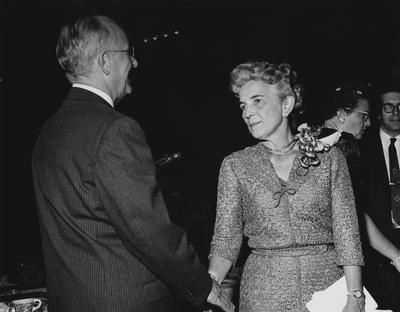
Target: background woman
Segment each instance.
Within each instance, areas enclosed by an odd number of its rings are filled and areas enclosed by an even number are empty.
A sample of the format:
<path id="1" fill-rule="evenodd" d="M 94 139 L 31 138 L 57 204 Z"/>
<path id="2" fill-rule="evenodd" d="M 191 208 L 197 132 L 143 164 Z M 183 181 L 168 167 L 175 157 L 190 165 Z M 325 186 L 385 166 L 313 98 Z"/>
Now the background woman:
<path id="1" fill-rule="evenodd" d="M 400 251 L 382 233 L 364 210 L 366 203 L 362 201 L 367 197 L 364 193 L 362 180 L 363 170 L 363 162 L 360 158 L 359 151 L 359 141 L 362 137 L 367 127 L 371 125 L 369 117 L 370 111 L 371 86 L 367 83 L 357 82 L 346 82 L 336 88 L 333 95 L 328 98 L 332 99 L 330 113 L 324 123 L 324 127 L 321 133 L 321 137 L 336 136 L 337 138 L 335 145 L 340 148 L 345 155 L 351 176 L 356 202 L 357 209 L 360 216 L 361 236 L 364 243 L 364 248 L 367 265 L 369 256 L 369 245 L 378 252 L 388 258 L 400 273 Z M 377 281 L 370 281 L 374 283 Z"/>
<path id="2" fill-rule="evenodd" d="M 231 84 L 233 92 L 238 95 L 243 118 L 252 136 L 261 142 L 225 157 L 220 170 L 216 220 L 213 239 L 211 244 L 209 272 L 217 281 L 221 282 L 238 256 L 243 236 L 248 237 L 248 244 L 252 251 L 247 260 L 242 275 L 240 290 L 240 311 L 308 311 L 304 304 L 309 301 L 313 293 L 325 289 L 345 274 L 349 295 L 344 311 L 364 311 L 364 300 L 361 281 L 361 267 L 363 263 L 356 212 L 349 174 L 343 154 L 335 148 L 308 159 L 290 129 L 290 115 L 297 99 L 293 90 L 296 76 L 289 65 L 263 62 L 254 62 L 238 65 L 231 74 Z"/>

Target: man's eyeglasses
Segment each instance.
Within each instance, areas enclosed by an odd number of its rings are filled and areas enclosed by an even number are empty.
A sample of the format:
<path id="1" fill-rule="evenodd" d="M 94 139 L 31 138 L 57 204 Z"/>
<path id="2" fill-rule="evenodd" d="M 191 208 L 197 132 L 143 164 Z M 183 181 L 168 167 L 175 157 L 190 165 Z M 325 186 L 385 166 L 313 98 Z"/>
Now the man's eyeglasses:
<path id="1" fill-rule="evenodd" d="M 107 53 L 112 52 L 115 53 L 125 53 L 131 58 L 135 57 L 134 56 L 134 47 L 132 46 L 127 49 L 123 50 L 107 50 L 102 52 Z"/>
<path id="2" fill-rule="evenodd" d="M 400 104 L 394 105 L 390 103 L 384 103 L 382 106 L 384 111 L 387 113 L 392 113 L 396 107 L 397 112 L 400 113 Z"/>
<path id="3" fill-rule="evenodd" d="M 127 49 L 121 50 L 107 50 L 102 52 L 105 53 L 126 53 L 130 59 L 131 61 L 132 67 L 135 68 L 138 66 L 138 62 L 137 61 L 134 57 L 134 47 L 132 46 Z"/>
<path id="4" fill-rule="evenodd" d="M 344 108 L 347 110 L 359 113 L 363 115 L 364 122 L 367 122 L 368 121 L 370 117 L 370 113 L 365 111 L 358 110 L 349 108 Z"/>

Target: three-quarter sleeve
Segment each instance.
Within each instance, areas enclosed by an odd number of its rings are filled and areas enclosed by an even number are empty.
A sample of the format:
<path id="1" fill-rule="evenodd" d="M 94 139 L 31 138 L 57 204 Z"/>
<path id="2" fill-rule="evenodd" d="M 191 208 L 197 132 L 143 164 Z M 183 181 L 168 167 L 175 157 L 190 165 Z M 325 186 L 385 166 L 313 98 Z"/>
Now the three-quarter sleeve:
<path id="1" fill-rule="evenodd" d="M 333 235 L 335 247 L 338 255 L 337 260 L 337 264 L 341 266 L 346 265 L 363 265 L 364 263 L 361 246 L 358 222 L 353 191 L 349 172 L 345 158 L 341 151 L 336 148 L 332 148 L 331 153 L 331 183 Z"/>
<path id="2" fill-rule="evenodd" d="M 242 241 L 243 233 L 242 208 L 242 201 L 239 181 L 234 171 L 234 159 L 229 155 L 223 162 L 221 166 L 218 183 L 217 208 L 213 239 L 211 243 L 210 257 L 215 256 L 219 256 L 227 259 L 234 264 L 238 257 Z"/>

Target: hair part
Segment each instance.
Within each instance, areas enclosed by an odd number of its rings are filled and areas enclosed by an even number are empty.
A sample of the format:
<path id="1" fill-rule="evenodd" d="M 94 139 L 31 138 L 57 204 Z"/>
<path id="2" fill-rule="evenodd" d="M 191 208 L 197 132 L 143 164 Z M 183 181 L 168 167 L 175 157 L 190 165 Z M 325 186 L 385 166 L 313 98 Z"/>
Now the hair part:
<path id="1" fill-rule="evenodd" d="M 111 19 L 105 16 L 94 15 L 80 18 L 68 25 L 62 27 L 57 41 L 56 54 L 58 62 L 65 73 L 70 80 L 79 76 L 88 76 L 91 72 L 92 67 L 99 53 L 111 49 L 120 42 L 127 41 L 126 33 Z"/>

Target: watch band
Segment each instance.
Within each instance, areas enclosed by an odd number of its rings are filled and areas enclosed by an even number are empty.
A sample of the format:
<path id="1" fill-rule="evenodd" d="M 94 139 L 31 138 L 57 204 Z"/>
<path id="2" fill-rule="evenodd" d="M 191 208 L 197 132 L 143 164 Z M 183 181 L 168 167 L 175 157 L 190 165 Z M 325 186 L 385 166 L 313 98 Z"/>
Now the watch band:
<path id="1" fill-rule="evenodd" d="M 353 291 L 349 291 L 348 290 L 347 295 L 352 296 L 358 299 L 365 298 L 365 293 L 364 295 L 363 291 L 359 290 L 351 290 Z"/>

